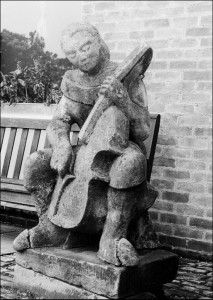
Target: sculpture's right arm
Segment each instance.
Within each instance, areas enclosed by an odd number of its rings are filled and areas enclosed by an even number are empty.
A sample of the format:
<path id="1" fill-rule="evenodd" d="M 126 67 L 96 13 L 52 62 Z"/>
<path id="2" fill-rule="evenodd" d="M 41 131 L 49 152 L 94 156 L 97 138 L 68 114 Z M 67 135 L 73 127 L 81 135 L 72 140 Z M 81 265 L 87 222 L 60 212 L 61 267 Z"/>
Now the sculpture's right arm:
<path id="1" fill-rule="evenodd" d="M 73 100 L 70 100 L 64 96 L 63 96 L 58 104 L 54 115 L 52 120 L 49 124 L 47 128 L 47 136 L 52 147 L 53 151 L 50 166 L 58 172 L 61 177 L 64 177 L 69 171 L 71 163 L 74 157 L 70 140 L 70 130 L 73 123 L 75 123 L 75 118 L 72 114 L 69 103 L 69 102 Z"/>

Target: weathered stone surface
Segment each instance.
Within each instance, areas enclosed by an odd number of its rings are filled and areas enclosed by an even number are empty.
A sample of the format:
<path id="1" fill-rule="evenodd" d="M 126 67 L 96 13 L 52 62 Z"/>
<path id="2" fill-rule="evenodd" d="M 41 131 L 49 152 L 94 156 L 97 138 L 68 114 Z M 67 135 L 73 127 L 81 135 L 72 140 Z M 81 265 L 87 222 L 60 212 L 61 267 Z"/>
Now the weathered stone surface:
<path id="1" fill-rule="evenodd" d="M 61 42 L 62 49 L 74 68 L 65 73 L 61 86 L 63 96 L 58 105 L 53 118 L 47 128 L 47 136 L 51 145 L 49 149 L 40 150 L 30 155 L 25 164 L 24 175 L 25 186 L 34 198 L 39 220 L 39 225 L 18 236 L 14 243 L 14 247 L 18 252 L 28 248 L 48 246 L 54 246 L 66 249 L 82 243 L 82 235 L 78 243 L 76 238 L 72 242 L 72 236 L 68 235 L 70 230 L 82 233 L 97 234 L 102 234 L 99 245 L 99 256 L 102 260 L 117 266 L 122 264 L 131 266 L 138 263 L 138 255 L 134 245 L 139 243 L 131 244 L 128 235 L 129 226 L 132 220 L 143 218 L 143 213 L 151 207 L 158 195 L 146 182 L 147 178 L 146 169 L 146 151 L 143 141 L 149 136 L 150 128 L 150 118 L 146 91 L 142 78 L 152 58 L 152 49 L 146 44 L 135 49 L 120 66 L 110 60 L 109 50 L 95 26 L 85 23 L 72 23 L 63 32 Z M 89 135 L 89 140 L 75 147 L 70 144 L 70 132 L 71 126 L 76 123 Z M 139 232 L 136 239 L 140 242 L 140 249 L 144 244 L 153 246 L 153 242 L 148 243 L 147 238 L 153 236 L 153 228 L 146 222 L 141 221 L 139 226 L 134 226 Z"/>
<path id="2" fill-rule="evenodd" d="M 29 269 L 24 268 L 18 265 L 16 265 L 14 274 L 15 278 L 14 283 L 16 287 L 25 291 L 31 292 L 35 296 L 41 296 L 45 299 L 107 299 L 107 298 L 90 292 L 83 289 L 66 283 L 60 280 L 53 278 L 49 277 Z"/>
<path id="3" fill-rule="evenodd" d="M 96 255 L 96 250 L 81 248 L 70 250 L 64 250 L 57 248 L 42 248 L 40 249 L 29 249 L 16 254 L 16 263 L 23 267 L 43 274 L 52 278 L 56 278 L 65 282 L 82 288 L 93 293 L 116 299 L 121 297 L 125 297 L 149 290 L 153 287 L 162 285 L 164 283 L 172 281 L 176 275 L 178 264 L 178 256 L 169 252 L 162 250 L 155 250 L 140 256 L 139 265 L 132 267 L 116 267 L 110 264 L 102 262 Z"/>

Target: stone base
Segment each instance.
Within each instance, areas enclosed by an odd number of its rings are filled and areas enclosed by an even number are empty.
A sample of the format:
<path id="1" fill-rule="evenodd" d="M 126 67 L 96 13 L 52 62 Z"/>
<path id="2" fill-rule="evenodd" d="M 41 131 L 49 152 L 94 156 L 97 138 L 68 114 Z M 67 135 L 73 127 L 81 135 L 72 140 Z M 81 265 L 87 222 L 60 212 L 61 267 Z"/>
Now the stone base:
<path id="1" fill-rule="evenodd" d="M 65 250 L 58 248 L 38 248 L 36 249 L 29 249 L 16 255 L 16 264 L 14 281 L 17 288 L 24 289 L 41 296 L 51 299 L 114 299 L 125 298 L 133 299 L 140 294 L 140 299 L 155 299 L 151 295 L 157 293 L 164 283 L 171 282 L 176 276 L 179 261 L 178 256 L 170 252 L 158 249 L 147 252 L 142 252 L 140 256 L 140 262 L 138 266 L 132 267 L 117 267 L 103 262 L 96 257 L 96 250 L 87 248 L 77 248 L 70 250 Z"/>

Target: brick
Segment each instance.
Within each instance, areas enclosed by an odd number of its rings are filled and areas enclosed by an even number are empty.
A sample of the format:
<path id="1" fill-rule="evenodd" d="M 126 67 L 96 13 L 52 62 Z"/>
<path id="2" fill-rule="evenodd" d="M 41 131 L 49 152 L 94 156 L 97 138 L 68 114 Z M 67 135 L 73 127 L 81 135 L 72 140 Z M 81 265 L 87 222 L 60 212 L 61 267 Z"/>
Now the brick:
<path id="1" fill-rule="evenodd" d="M 170 66 L 169 64 L 170 69 L 187 69 L 196 68 L 196 62 L 194 61 L 174 61 L 170 62 Z"/>
<path id="2" fill-rule="evenodd" d="M 200 25 L 203 26 L 212 27 L 212 15 L 208 15 L 206 16 L 202 16 L 201 18 Z"/>
<path id="3" fill-rule="evenodd" d="M 193 240 L 189 240 L 188 243 L 188 249 L 192 249 L 198 251 L 204 252 L 208 252 L 211 253 L 212 251 L 212 247 L 211 243 L 204 242 Z"/>
<path id="4" fill-rule="evenodd" d="M 192 215 L 195 216 L 203 217 L 204 215 L 204 208 L 200 207 L 196 207 L 188 204 L 177 204 L 176 210 L 178 214 L 190 216 Z"/>
<path id="5" fill-rule="evenodd" d="M 181 78 L 181 74 L 180 72 L 170 71 L 172 72 L 166 71 L 162 72 L 156 72 L 155 74 L 155 78 L 165 80 L 163 79 L 168 80 L 175 80 L 173 79 L 177 80 Z"/>
<path id="6" fill-rule="evenodd" d="M 103 22 L 104 20 L 104 18 L 102 14 L 87 14 L 83 19 L 84 22 L 90 23 L 99 22 Z"/>
<path id="7" fill-rule="evenodd" d="M 159 232 L 164 234 L 171 235 L 172 235 L 172 227 L 171 225 L 158 223 L 155 222 L 154 227 L 154 228 L 156 232 L 156 233 L 160 233 Z"/>
<path id="8" fill-rule="evenodd" d="M 99 2 L 95 2 L 95 10 L 100 11 L 106 10 L 109 9 L 115 8 L 115 3 L 111 1 L 103 2 L 99 1 L 101 2 L 97 1 Z"/>
<path id="9" fill-rule="evenodd" d="M 149 105 L 149 109 L 150 113 L 155 114 L 155 113 L 160 114 L 164 112 L 165 110 L 165 104 L 163 103 L 150 103 Z"/>
<path id="10" fill-rule="evenodd" d="M 186 179 L 190 178 L 190 172 L 188 171 L 181 171 L 166 169 L 163 173 L 165 177 L 166 177 L 174 179 Z"/>
<path id="11" fill-rule="evenodd" d="M 211 35 L 211 30 L 210 26 L 209 28 L 200 27 L 197 27 L 193 28 L 188 28 L 186 31 L 186 36 L 207 36 Z"/>
<path id="12" fill-rule="evenodd" d="M 156 59 L 171 59 L 178 58 L 182 57 L 182 51 L 180 50 L 159 50 L 156 54 L 156 56 L 155 54 Z"/>
<path id="13" fill-rule="evenodd" d="M 129 33 L 129 38 L 131 39 L 135 39 L 139 40 L 137 39 L 149 38 L 153 38 L 154 36 L 154 32 L 149 30 L 150 31 L 133 31 Z"/>
<path id="14" fill-rule="evenodd" d="M 166 112 L 171 113 L 175 111 L 176 114 L 193 114 L 194 110 L 194 106 L 192 105 L 180 104 L 176 104 L 172 103 L 167 105 L 166 104 L 165 110 Z"/>
<path id="15" fill-rule="evenodd" d="M 161 222 L 172 223 L 186 225 L 187 219 L 187 217 L 179 215 L 172 214 L 166 213 L 161 213 L 160 216 L 160 220 Z"/>
<path id="16" fill-rule="evenodd" d="M 167 88 L 165 88 L 165 92 L 163 93 L 156 93 L 154 97 L 154 103 L 158 101 L 163 103 L 170 104 L 172 102 L 178 102 L 180 97 L 181 96 L 177 93 L 174 93 L 174 91 L 169 92 L 168 93 Z"/>
<path id="17" fill-rule="evenodd" d="M 125 59 L 126 55 L 124 52 L 114 51 L 112 51 L 111 54 L 111 59 L 115 61 L 121 61 Z"/>
<path id="18" fill-rule="evenodd" d="M 212 231 L 208 231 L 210 232 L 206 232 L 205 235 L 205 240 L 210 241 L 212 244 Z"/>
<path id="19" fill-rule="evenodd" d="M 208 60 L 206 61 L 200 61 L 198 64 L 198 68 L 203 69 L 211 69 L 212 67 L 212 61 Z"/>
<path id="20" fill-rule="evenodd" d="M 204 173 L 198 172 L 200 173 L 195 173 L 191 175 L 191 177 L 192 181 L 197 182 L 205 182 L 207 180 L 207 176 L 206 173 Z"/>
<path id="21" fill-rule="evenodd" d="M 147 40 L 147 43 L 154 49 L 156 49 L 167 48 L 169 43 L 168 40 L 160 40 L 154 39 L 156 40 Z"/>
<path id="22" fill-rule="evenodd" d="M 171 42 L 171 47 L 176 48 L 185 48 L 196 47 L 198 42 L 196 41 L 198 40 L 191 38 L 187 38 L 189 39 L 173 39 Z"/>
<path id="23" fill-rule="evenodd" d="M 208 184 L 207 190 L 209 194 L 212 194 L 212 184 Z"/>
<path id="24" fill-rule="evenodd" d="M 189 13 L 197 13 L 199 14 L 203 12 L 208 12 L 212 11 L 211 1 L 203 1 L 199 2 L 193 1 L 191 5 L 188 7 L 186 12 Z"/>
<path id="25" fill-rule="evenodd" d="M 200 206 L 201 207 L 211 207 L 212 205 L 212 197 L 208 195 L 191 195 L 189 203 L 195 206 L 196 205 Z"/>
<path id="26" fill-rule="evenodd" d="M 165 135 L 159 135 L 158 138 L 158 144 L 163 145 L 171 145 L 169 146 L 177 145 L 176 139 L 172 137 L 168 137 Z"/>
<path id="27" fill-rule="evenodd" d="M 149 90 L 153 92 L 159 92 L 163 90 L 161 89 L 163 89 L 165 85 L 164 83 L 156 82 L 148 82 L 150 83 L 146 84 L 146 88 L 148 92 Z"/>
<path id="28" fill-rule="evenodd" d="M 183 94 L 181 100 L 179 101 L 184 102 L 190 103 L 188 102 L 195 103 L 202 103 L 206 102 L 210 100 L 210 96 L 209 94 L 199 93 L 193 93 L 189 94 Z"/>
<path id="29" fill-rule="evenodd" d="M 205 189 L 203 185 L 201 184 L 186 182 L 179 182 L 178 181 L 177 186 L 178 191 L 179 189 L 183 191 L 194 193 L 204 193 Z"/>
<path id="30" fill-rule="evenodd" d="M 192 134 L 192 128 L 188 127 L 176 126 L 172 126 L 173 125 L 169 126 L 161 126 L 161 134 L 167 135 L 166 134 L 169 136 L 191 136 Z M 185 106 L 184 104 L 183 107 Z"/>
<path id="31" fill-rule="evenodd" d="M 163 61 L 152 61 L 150 65 L 150 69 L 166 69 L 167 67 L 167 62 Z"/>
<path id="32" fill-rule="evenodd" d="M 174 127 L 177 123 L 178 117 L 178 115 L 171 114 L 167 114 L 163 116 L 163 120 L 164 124 L 174 125 Z"/>
<path id="33" fill-rule="evenodd" d="M 153 179 L 152 178 L 151 183 L 157 190 L 172 189 L 173 189 L 174 185 L 174 182 L 173 181 L 163 180 L 157 179 Z"/>
<path id="34" fill-rule="evenodd" d="M 190 217 L 189 225 L 192 226 L 193 226 L 204 229 L 211 230 L 212 228 L 212 220 L 203 219 L 199 218 Z"/>
<path id="35" fill-rule="evenodd" d="M 191 17 L 187 16 L 188 17 L 184 17 L 174 18 L 172 20 L 172 26 L 180 28 L 184 27 L 185 28 L 191 27 L 193 26 L 197 26 L 198 24 L 198 17 L 196 16 Z"/>
<path id="36" fill-rule="evenodd" d="M 154 166 L 158 166 L 169 167 L 175 168 L 175 160 L 170 158 L 162 157 L 164 156 L 158 156 L 160 157 L 156 157 L 154 160 Z"/>
<path id="37" fill-rule="evenodd" d="M 210 82 L 198 82 L 197 90 L 200 91 L 210 91 L 211 93 L 212 89 L 212 83 Z"/>
<path id="38" fill-rule="evenodd" d="M 176 236 L 188 238 L 198 239 L 202 239 L 203 235 L 203 231 L 195 230 L 189 228 L 187 227 L 179 226 L 175 228 L 174 229 L 174 235 Z"/>
<path id="39" fill-rule="evenodd" d="M 190 115 L 183 115 L 178 118 L 178 124 L 180 124 L 182 126 L 191 126 L 193 123 L 193 126 L 201 126 L 206 127 L 204 126 L 209 126 L 210 122 L 210 118 L 206 116 Z"/>
<path id="40" fill-rule="evenodd" d="M 151 220 L 158 220 L 158 212 L 154 211 L 151 209 L 150 208 L 149 213 Z"/>
<path id="41" fill-rule="evenodd" d="M 85 13 L 92 13 L 94 11 L 94 7 L 93 3 L 89 3 L 85 4 L 83 2 L 82 8 L 82 12 Z"/>
<path id="42" fill-rule="evenodd" d="M 131 51 L 135 48 L 137 47 L 138 43 L 135 41 L 131 41 L 127 40 L 129 41 L 122 41 L 118 42 L 118 49 L 121 50 L 126 49 L 124 50 L 129 52 Z"/>
<path id="43" fill-rule="evenodd" d="M 170 39 L 172 38 L 170 37 L 175 37 L 176 39 L 181 38 L 185 35 L 185 33 L 184 35 L 185 29 L 183 28 L 162 28 L 155 30 L 155 37 L 159 37 L 159 36 L 163 39 L 167 38 Z"/>
<path id="44" fill-rule="evenodd" d="M 205 161 L 208 160 L 206 161 L 211 161 L 212 157 L 212 152 L 209 150 L 195 150 L 194 153 L 194 157 L 197 159 Z"/>
<path id="45" fill-rule="evenodd" d="M 162 152 L 162 156 L 172 158 L 187 158 L 191 157 L 192 150 L 190 149 L 185 149 L 170 147 L 166 148 L 163 148 Z"/>
<path id="46" fill-rule="evenodd" d="M 163 13 L 164 15 L 165 13 L 167 17 L 171 16 L 172 17 L 176 16 L 176 17 L 180 15 L 181 16 L 183 15 L 184 11 L 184 7 L 182 6 L 175 6 L 177 7 L 162 8 L 164 9 L 160 10 L 158 10 L 158 14 L 160 14 L 161 10 Z M 173 2 L 173 4 L 176 3 L 178 2 Z"/>
<path id="47" fill-rule="evenodd" d="M 211 72 L 207 71 L 185 71 L 184 74 L 184 80 L 210 80 L 211 78 Z"/>
<path id="48" fill-rule="evenodd" d="M 159 211 L 165 210 L 163 211 L 168 211 L 172 212 L 173 210 L 173 204 L 170 202 L 163 201 L 159 200 L 155 201 L 155 202 L 153 206 L 153 208 Z"/>
<path id="49" fill-rule="evenodd" d="M 168 191 L 163 191 L 162 195 L 162 199 L 168 200 L 173 202 L 175 203 L 179 202 L 177 203 L 187 203 L 189 200 L 189 194 L 187 193 L 172 192 Z"/>
<path id="50" fill-rule="evenodd" d="M 180 138 L 178 142 L 178 146 L 181 148 L 187 148 L 200 149 L 207 148 L 208 144 L 208 141 L 206 139 L 186 137 L 182 137 L 184 138 Z"/>
<path id="51" fill-rule="evenodd" d="M 135 16 L 136 17 L 145 19 L 155 16 L 155 12 L 153 10 L 147 9 L 138 9 L 131 11 L 131 16 Z"/>
<path id="52" fill-rule="evenodd" d="M 194 110 L 196 114 L 205 115 L 212 115 L 212 103 L 207 103 L 203 104 L 200 103 L 196 104 L 195 103 Z"/>
<path id="53" fill-rule="evenodd" d="M 122 40 L 127 39 L 128 36 L 126 32 L 111 32 L 109 33 L 105 33 L 103 37 L 105 41 L 111 40 L 115 41 L 114 40 L 118 41 L 116 40 Z"/>
<path id="54" fill-rule="evenodd" d="M 167 19 L 154 19 L 152 20 L 145 20 L 144 22 L 144 26 L 146 27 L 157 28 L 164 27 L 168 27 L 169 25 L 169 20 Z"/>
<path id="55" fill-rule="evenodd" d="M 159 237 L 160 243 L 176 247 L 179 247 L 186 248 L 186 239 L 181 238 L 172 236 L 165 235 L 161 235 L 160 233 Z"/>
<path id="56" fill-rule="evenodd" d="M 195 128 L 194 131 L 194 135 L 200 137 L 211 137 L 212 135 L 212 128 Z"/>
<path id="57" fill-rule="evenodd" d="M 212 45 L 212 38 L 202 38 L 200 42 L 200 46 L 205 47 L 211 47 Z"/>
<path id="58" fill-rule="evenodd" d="M 195 49 L 191 50 L 193 49 L 188 49 L 183 52 L 183 56 L 187 58 L 189 57 L 193 58 L 197 58 L 195 59 L 199 60 L 203 58 L 207 58 L 206 57 L 210 59 L 211 59 L 212 55 L 212 49 L 210 46 L 209 48 L 205 48 Z"/>
<path id="59" fill-rule="evenodd" d="M 94 24 L 97 28 L 101 34 L 101 35 L 105 32 L 110 32 L 115 30 L 115 23 L 109 23 L 103 22 L 105 23 L 98 23 Z"/>

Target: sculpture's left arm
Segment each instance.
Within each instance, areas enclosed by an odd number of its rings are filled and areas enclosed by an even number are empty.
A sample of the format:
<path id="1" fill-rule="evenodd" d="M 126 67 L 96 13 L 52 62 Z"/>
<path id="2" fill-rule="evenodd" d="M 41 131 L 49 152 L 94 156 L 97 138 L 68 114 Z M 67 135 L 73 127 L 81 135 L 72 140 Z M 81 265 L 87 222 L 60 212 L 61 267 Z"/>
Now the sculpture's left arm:
<path id="1" fill-rule="evenodd" d="M 115 105 L 126 115 L 130 122 L 130 140 L 134 141 L 137 144 L 143 149 L 144 149 L 143 141 L 149 136 L 150 128 L 150 115 L 148 109 L 148 104 L 146 91 L 145 86 L 143 82 L 140 77 L 139 77 L 132 81 L 128 86 L 124 85 L 113 76 L 108 76 L 105 80 L 100 90 L 100 94 L 103 94 L 114 102 Z"/>

